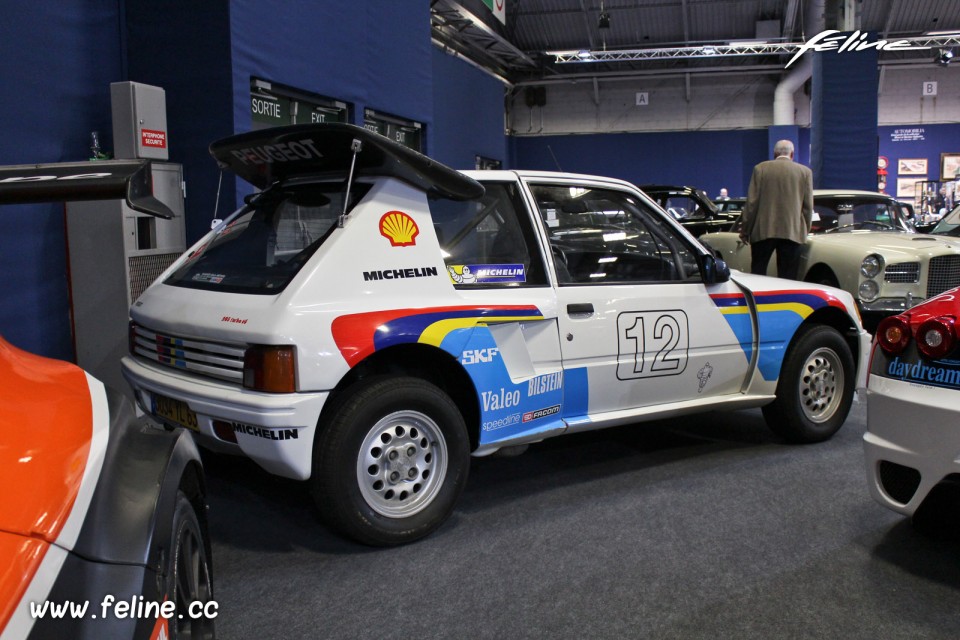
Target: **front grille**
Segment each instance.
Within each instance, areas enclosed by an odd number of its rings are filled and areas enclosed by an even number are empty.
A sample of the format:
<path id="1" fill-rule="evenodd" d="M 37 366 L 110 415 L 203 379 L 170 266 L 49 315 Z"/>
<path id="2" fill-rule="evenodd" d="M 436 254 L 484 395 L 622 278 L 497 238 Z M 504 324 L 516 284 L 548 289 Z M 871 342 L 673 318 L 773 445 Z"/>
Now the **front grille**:
<path id="1" fill-rule="evenodd" d="M 927 297 L 935 296 L 949 289 L 960 286 L 960 255 L 948 255 L 934 257 L 930 259 L 927 287 Z"/>
<path id="2" fill-rule="evenodd" d="M 887 461 L 879 461 L 879 468 L 880 481 L 884 492 L 894 500 L 902 504 L 907 504 L 915 493 L 921 480 L 921 474 L 915 469 Z"/>
<path id="3" fill-rule="evenodd" d="M 920 266 L 919 262 L 911 262 L 907 263 L 891 264 L 886 266 L 884 274 L 884 281 L 892 283 L 915 283 L 919 282 Z"/>
<path id="4" fill-rule="evenodd" d="M 245 347 L 236 345 L 185 338 L 153 331 L 145 327 L 134 324 L 131 329 L 132 333 L 132 354 L 147 359 L 164 366 L 206 377 L 210 377 L 242 384 Z"/>

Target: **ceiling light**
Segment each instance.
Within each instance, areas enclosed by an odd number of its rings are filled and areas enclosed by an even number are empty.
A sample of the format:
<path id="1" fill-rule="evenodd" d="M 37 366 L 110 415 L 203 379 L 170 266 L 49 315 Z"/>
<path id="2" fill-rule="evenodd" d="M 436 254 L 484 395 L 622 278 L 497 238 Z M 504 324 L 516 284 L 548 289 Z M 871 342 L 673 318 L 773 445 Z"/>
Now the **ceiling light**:
<path id="1" fill-rule="evenodd" d="M 592 60 L 593 56 L 592 52 L 587 50 L 582 50 L 577 53 L 577 57 L 581 60 Z"/>
<path id="2" fill-rule="evenodd" d="M 599 16 L 598 25 L 598 29 L 610 29 L 610 16 L 608 12 L 601 12 Z"/>
<path id="3" fill-rule="evenodd" d="M 954 55 L 951 49 L 940 49 L 936 55 L 935 62 L 941 66 L 947 66 L 951 61 Z"/>

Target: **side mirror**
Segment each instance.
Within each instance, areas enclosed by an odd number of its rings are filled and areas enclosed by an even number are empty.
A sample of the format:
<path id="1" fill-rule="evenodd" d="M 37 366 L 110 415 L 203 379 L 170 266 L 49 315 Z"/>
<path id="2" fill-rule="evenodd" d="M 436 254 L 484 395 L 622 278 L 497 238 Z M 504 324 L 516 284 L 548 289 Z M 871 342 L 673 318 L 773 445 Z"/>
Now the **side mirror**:
<path id="1" fill-rule="evenodd" d="M 730 270 L 725 261 L 720 258 L 713 255 L 704 255 L 702 258 L 702 276 L 706 284 L 716 284 L 729 281 L 730 276 Z"/>

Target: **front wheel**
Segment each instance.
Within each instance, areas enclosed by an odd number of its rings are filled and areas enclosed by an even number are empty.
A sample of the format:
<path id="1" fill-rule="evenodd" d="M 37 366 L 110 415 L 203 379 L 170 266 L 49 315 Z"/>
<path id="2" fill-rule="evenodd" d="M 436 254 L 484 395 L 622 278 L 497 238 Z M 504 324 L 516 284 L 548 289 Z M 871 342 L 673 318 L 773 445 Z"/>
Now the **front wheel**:
<path id="1" fill-rule="evenodd" d="M 763 414 L 769 428 L 786 440 L 799 443 L 812 443 L 827 440 L 839 430 L 850 410 L 855 383 L 855 371 L 850 347 L 839 333 L 831 327 L 823 325 L 809 325 L 800 329 L 784 360 L 774 402 L 763 407 Z"/>
<path id="2" fill-rule="evenodd" d="M 212 601 L 213 595 L 210 561 L 207 552 L 207 541 L 193 505 L 182 491 L 178 491 L 173 523 L 172 548 L 167 557 L 166 578 L 166 592 L 171 601 L 175 602 L 178 616 L 170 620 L 169 637 L 173 640 L 183 640 L 190 639 L 211 640 L 215 637 L 215 618 L 195 613 L 196 603 L 204 603 L 203 612 L 207 609 L 205 605 Z"/>
<path id="3" fill-rule="evenodd" d="M 465 484 L 469 467 L 469 441 L 463 419 L 457 407 L 443 391 L 426 381 L 408 377 L 380 377 L 358 383 L 341 398 L 318 435 L 314 450 L 313 489 L 322 516 L 333 529 L 362 543 L 378 546 L 389 546 L 411 542 L 427 535 L 440 526 L 450 514 Z"/>

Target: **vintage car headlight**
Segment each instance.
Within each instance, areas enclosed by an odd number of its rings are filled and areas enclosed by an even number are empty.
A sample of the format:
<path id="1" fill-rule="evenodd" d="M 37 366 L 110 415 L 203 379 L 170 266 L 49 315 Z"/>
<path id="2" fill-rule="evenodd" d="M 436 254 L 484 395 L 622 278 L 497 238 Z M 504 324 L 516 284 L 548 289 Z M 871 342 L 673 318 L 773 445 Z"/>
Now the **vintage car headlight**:
<path id="1" fill-rule="evenodd" d="M 884 261 L 881 255 L 875 254 L 871 254 L 864 258 L 861 264 L 860 271 L 866 277 L 873 278 L 882 272 L 884 265 Z"/>
<path id="2" fill-rule="evenodd" d="M 878 283 L 873 280 L 865 280 L 859 285 L 858 292 L 858 297 L 865 302 L 871 302 L 878 297 L 880 288 Z"/>

